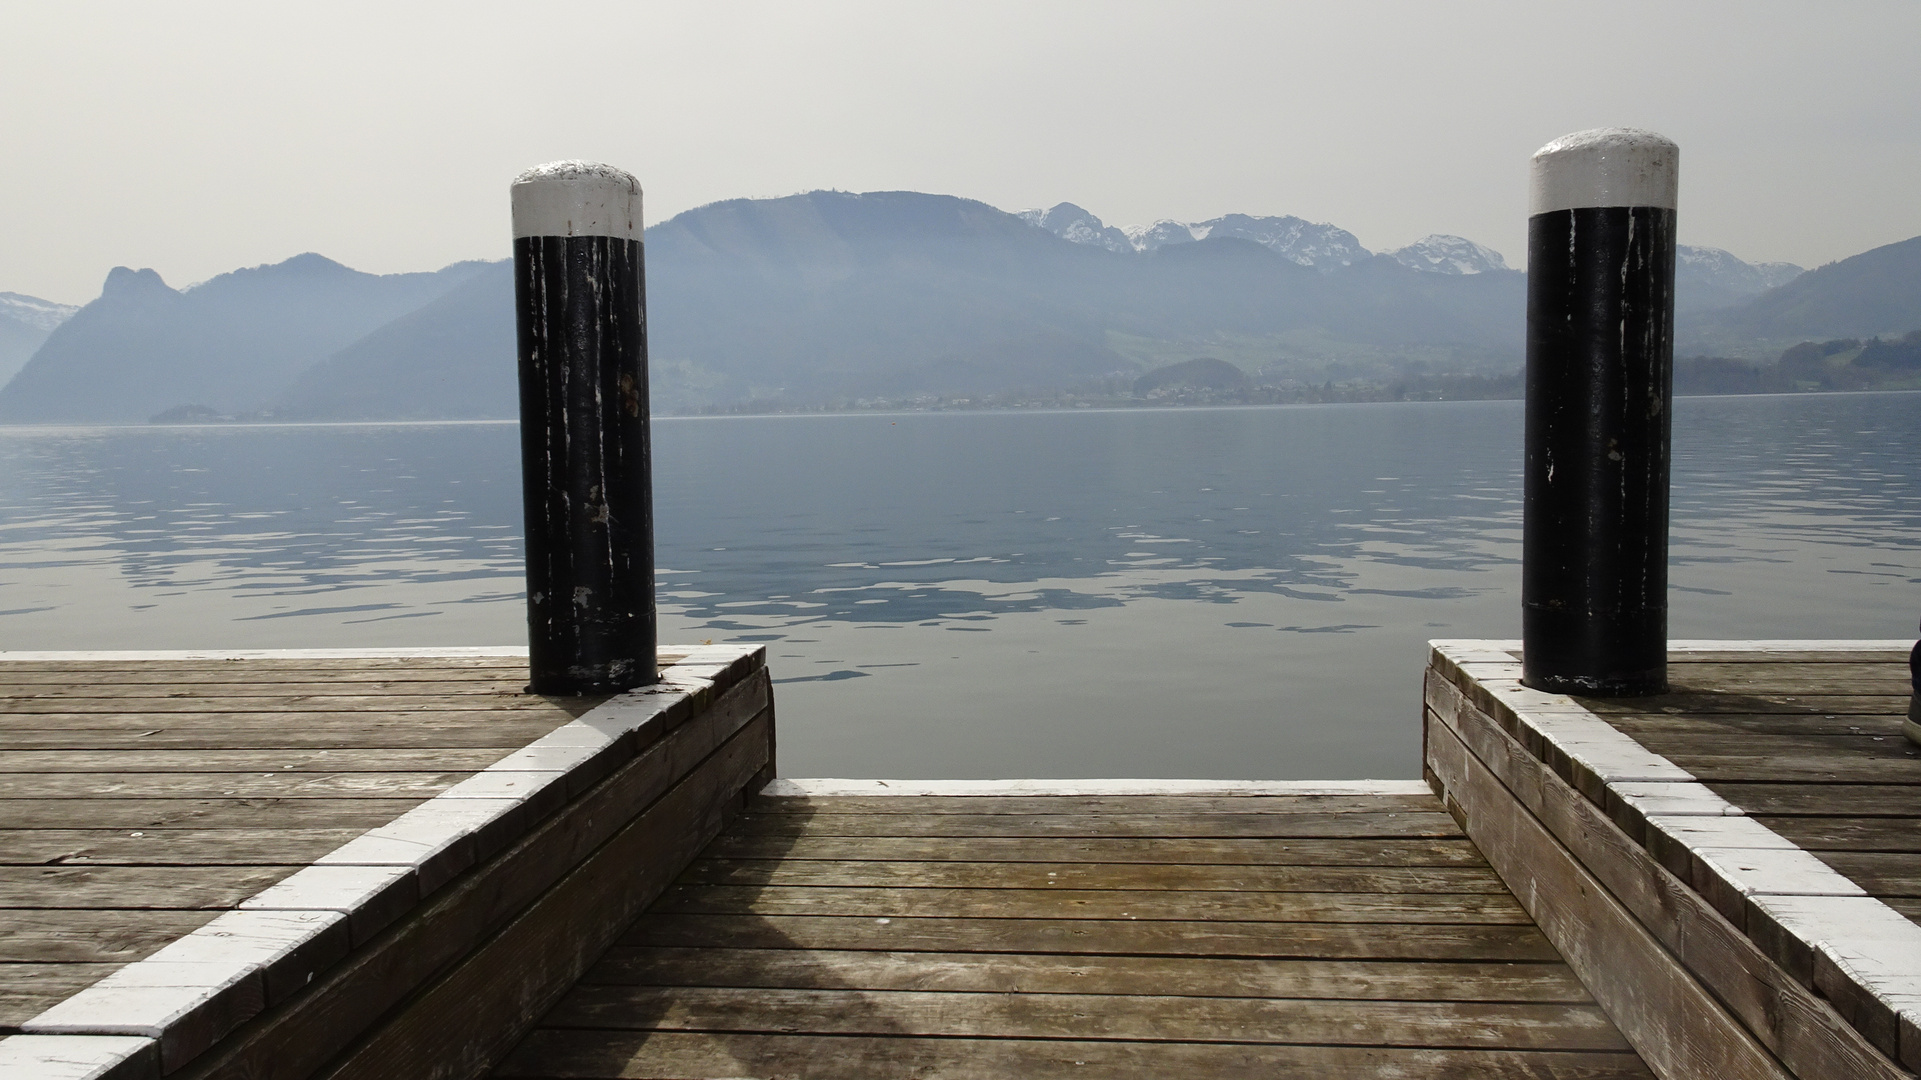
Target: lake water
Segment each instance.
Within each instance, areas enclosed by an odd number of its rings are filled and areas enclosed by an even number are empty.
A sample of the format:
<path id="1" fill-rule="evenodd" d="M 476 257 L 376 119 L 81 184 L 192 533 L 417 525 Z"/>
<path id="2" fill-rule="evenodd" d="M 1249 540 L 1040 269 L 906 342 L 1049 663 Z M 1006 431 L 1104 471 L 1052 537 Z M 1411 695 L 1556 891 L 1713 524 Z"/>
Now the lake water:
<path id="1" fill-rule="evenodd" d="M 1434 637 L 1517 637 L 1521 407 L 1515 401 L 1212 409 L 662 419 L 656 423 L 656 504 L 662 641 L 765 641 L 777 683 L 782 773 L 795 776 L 1352 778 L 1417 776 L 1423 641 Z M 0 647 L 70 649 L 503 644 L 524 642 L 516 429 L 507 424 L 0 429 Z M 1921 608 L 1921 394 L 1687 398 L 1676 403 L 1671 631 L 1677 637 L 1912 637 Z"/>

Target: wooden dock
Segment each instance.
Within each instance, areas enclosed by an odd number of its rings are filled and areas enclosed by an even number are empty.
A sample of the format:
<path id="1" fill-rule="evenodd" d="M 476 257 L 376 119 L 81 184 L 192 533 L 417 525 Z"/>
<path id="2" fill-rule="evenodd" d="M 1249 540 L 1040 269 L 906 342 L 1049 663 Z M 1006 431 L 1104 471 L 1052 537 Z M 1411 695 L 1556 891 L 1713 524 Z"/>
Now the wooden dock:
<path id="1" fill-rule="evenodd" d="M 1218 1076 L 1909 1078 L 1921 1054 L 1921 846 L 1906 829 L 1921 804 L 1921 758 L 1900 736 L 1906 643 L 1678 643 L 1671 696 L 1602 703 L 1522 689 L 1512 642 L 1437 642 L 1426 680 L 1425 782 L 1006 781 L 997 783 L 773 780 L 773 702 L 762 650 L 734 645 L 673 652 L 662 685 L 608 699 L 545 699 L 522 692 L 526 660 L 509 649 L 405 654 L 0 654 L 0 1075 L 38 1080 L 346 1080 L 350 1078 Z"/>
<path id="2" fill-rule="evenodd" d="M 1600 701 L 1540 693 L 1521 687 L 1517 642 L 1437 642 L 1426 685 L 1427 772 L 1472 838 L 1656 1073 L 1666 1076 L 1901 1078 L 1921 1063 L 1921 843 L 1914 829 L 1921 803 L 1921 755 L 1900 734 L 1910 692 L 1906 659 L 1912 641 L 1672 643 L 1668 695 Z"/>
<path id="3" fill-rule="evenodd" d="M 0 1031 L 11 1032 L 61 999 L 154 952 L 370 830 L 378 829 L 600 703 L 526 697 L 524 658 L 474 653 L 421 657 L 142 658 L 9 660 L 0 671 L 0 900 Z"/>
<path id="4" fill-rule="evenodd" d="M 524 650 L 452 650 L 424 653 L 0 654 L 0 1034 L 0 1076 L 40 1079 L 198 1077 L 304 1080 L 309 1077 L 477 1075 L 501 1057 L 537 1015 L 651 902 L 772 770 L 772 704 L 762 649 L 722 645 L 664 652 L 661 683 L 608 700 L 527 695 Z"/>
<path id="5" fill-rule="evenodd" d="M 758 797 L 553 1010 L 493 1075 L 500 1078 L 1214 1076 L 1318 1077 L 1649 1077 L 1649 1072 L 1422 783 L 1240 785 L 1208 794 L 1078 794 L 1042 784 L 921 786 L 977 794 L 912 794 L 917 786 L 777 782 L 776 795 Z M 1090 783 L 1081 792 L 1152 790 Z"/>

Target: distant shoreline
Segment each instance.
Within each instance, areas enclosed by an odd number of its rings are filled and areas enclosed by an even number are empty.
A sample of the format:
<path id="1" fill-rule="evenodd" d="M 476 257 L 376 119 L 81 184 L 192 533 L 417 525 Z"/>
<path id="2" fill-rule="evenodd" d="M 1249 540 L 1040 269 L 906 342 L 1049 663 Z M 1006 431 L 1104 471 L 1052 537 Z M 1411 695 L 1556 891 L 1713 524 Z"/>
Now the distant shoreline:
<path id="1" fill-rule="evenodd" d="M 895 408 L 796 409 L 779 411 L 672 413 L 653 415 L 653 421 L 756 419 L 861 416 L 917 416 L 941 414 L 1036 414 L 1200 411 L 1205 410 L 1234 411 L 1331 407 L 1357 405 L 1398 406 L 1472 404 L 1521 401 L 1518 397 L 1350 400 L 1310 402 L 1239 403 L 1151 403 L 1078 407 L 1056 405 Z M 77 431 L 229 430 L 259 428 L 518 426 L 519 420 L 508 418 L 463 418 L 455 419 L 339 420 L 283 420 L 261 419 L 183 423 L 82 423 L 78 422 L 0 423 L 0 433 L 14 434 Z M 1782 398 L 1921 394 L 1921 388 L 1786 391 L 1782 392 L 1676 395 L 1688 398 Z"/>

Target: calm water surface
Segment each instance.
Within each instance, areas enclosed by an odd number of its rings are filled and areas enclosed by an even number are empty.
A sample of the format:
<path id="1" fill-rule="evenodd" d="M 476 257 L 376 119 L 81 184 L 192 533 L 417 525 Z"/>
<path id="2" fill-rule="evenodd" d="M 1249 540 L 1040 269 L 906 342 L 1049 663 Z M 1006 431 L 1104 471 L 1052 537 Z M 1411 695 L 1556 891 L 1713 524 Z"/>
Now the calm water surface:
<path id="1" fill-rule="evenodd" d="M 1518 635 L 1520 404 L 1488 402 L 1066 413 L 978 413 L 660 420 L 655 427 L 662 639 L 765 641 L 778 683 L 782 768 L 787 775 L 1348 777 L 1416 775 L 1425 639 Z M 523 642 L 516 429 L 506 423 L 108 429 L 0 428 L 0 648 L 126 648 L 491 644 Z M 1921 592 L 1921 394 L 1685 399 L 1676 404 L 1672 630 L 1676 637 L 1896 637 L 1913 635 Z"/>

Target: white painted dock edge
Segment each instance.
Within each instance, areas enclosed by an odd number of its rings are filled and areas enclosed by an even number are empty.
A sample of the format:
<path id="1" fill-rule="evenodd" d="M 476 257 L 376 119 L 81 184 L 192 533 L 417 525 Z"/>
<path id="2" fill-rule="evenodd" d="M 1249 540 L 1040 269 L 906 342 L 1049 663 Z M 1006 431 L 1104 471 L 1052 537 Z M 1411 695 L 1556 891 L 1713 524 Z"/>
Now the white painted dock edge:
<path id="1" fill-rule="evenodd" d="M 1431 640 L 1434 656 L 1472 678 L 1526 730 L 1606 788 L 1603 803 L 1616 800 L 1642 815 L 1649 831 L 1686 848 L 1691 858 L 1712 877 L 1711 887 L 1741 899 L 1776 932 L 1792 937 L 1815 956 L 1815 983 L 1830 999 L 1850 995 L 1872 999 L 1899 1020 L 1901 1046 L 1921 1045 L 1921 927 L 1789 839 L 1755 821 L 1694 778 L 1564 695 L 1543 694 L 1520 686 L 1519 640 Z M 1718 653 L 1908 651 L 1913 639 L 1738 640 L 1687 639 L 1670 642 L 1670 651 Z M 1574 785 L 1593 801 L 1594 790 Z M 1672 773 L 1658 777 L 1660 764 Z"/>
<path id="2" fill-rule="evenodd" d="M 1182 779 L 1018 779 L 996 780 L 913 780 L 820 778 L 816 779 L 776 779 L 763 788 L 760 794 L 773 797 L 900 796 L 1009 797 L 1018 796 L 1277 796 L 1432 795 L 1425 782 L 1418 780 L 1270 781 Z"/>
<path id="3" fill-rule="evenodd" d="M 171 1033 L 185 1029 L 228 1031 L 260 1008 L 269 982 L 302 984 L 316 973 L 313 953 L 335 958 L 395 921 L 452 878 L 515 840 L 635 752 L 642 730 L 693 694 L 711 686 L 722 672 L 764 650 L 759 644 L 662 647 L 685 658 L 663 670 L 661 682 L 616 696 L 395 819 L 356 838 L 181 938 L 59 1002 L 22 1025 L 22 1034 L 0 1040 L 0 1077 L 10 1080 L 117 1080 L 158 1075 L 159 1050 Z M 526 648 L 86 652 L 3 652 L 0 661 L 58 661 L 525 657 Z M 345 929 L 345 947 L 316 949 L 314 944 Z"/>

